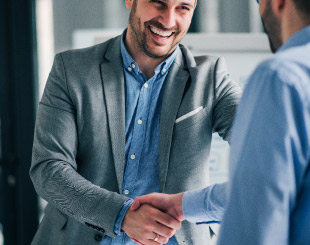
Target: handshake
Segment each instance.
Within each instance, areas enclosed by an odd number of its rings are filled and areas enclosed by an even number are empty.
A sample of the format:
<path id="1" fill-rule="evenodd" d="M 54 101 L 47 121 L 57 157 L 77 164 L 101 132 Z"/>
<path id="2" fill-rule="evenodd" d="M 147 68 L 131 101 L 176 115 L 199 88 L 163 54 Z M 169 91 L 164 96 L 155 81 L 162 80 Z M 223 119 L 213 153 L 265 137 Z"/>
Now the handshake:
<path id="1" fill-rule="evenodd" d="M 169 240 L 181 226 L 181 222 L 185 219 L 182 209 L 182 203 L 183 193 L 173 194 L 172 195 L 159 193 L 153 193 L 143 196 L 137 197 L 128 211 L 122 223 L 122 229 L 132 240 L 141 245 L 151 245 L 166 244 Z"/>

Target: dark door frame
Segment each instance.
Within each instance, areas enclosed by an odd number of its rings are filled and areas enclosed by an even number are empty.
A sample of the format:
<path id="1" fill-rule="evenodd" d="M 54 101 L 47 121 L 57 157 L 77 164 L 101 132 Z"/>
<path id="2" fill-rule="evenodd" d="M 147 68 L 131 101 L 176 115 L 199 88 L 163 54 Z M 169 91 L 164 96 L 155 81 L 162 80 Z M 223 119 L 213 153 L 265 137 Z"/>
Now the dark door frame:
<path id="1" fill-rule="evenodd" d="M 2 225 L 5 245 L 24 244 L 30 244 L 38 225 L 38 199 L 28 174 L 31 161 L 31 155 L 34 127 L 37 96 L 37 67 L 35 21 L 35 0 L 2 0 L 0 3 L 0 128 L 0 191 L 1 195 L 0 200 L 0 221 Z"/>

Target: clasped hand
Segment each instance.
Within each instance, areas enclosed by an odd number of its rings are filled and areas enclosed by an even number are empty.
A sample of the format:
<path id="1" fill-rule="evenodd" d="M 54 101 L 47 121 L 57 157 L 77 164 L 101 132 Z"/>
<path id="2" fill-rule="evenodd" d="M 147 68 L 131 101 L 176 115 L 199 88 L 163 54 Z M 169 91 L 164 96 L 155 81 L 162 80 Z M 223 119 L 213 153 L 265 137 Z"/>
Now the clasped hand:
<path id="1" fill-rule="evenodd" d="M 153 193 L 141 197 L 137 197 L 131 207 L 128 211 L 122 223 L 122 230 L 135 242 L 142 245 L 151 245 L 166 244 L 169 240 L 181 226 L 181 221 L 185 220 L 182 210 L 182 201 L 183 193 L 171 195 L 158 193 Z"/>

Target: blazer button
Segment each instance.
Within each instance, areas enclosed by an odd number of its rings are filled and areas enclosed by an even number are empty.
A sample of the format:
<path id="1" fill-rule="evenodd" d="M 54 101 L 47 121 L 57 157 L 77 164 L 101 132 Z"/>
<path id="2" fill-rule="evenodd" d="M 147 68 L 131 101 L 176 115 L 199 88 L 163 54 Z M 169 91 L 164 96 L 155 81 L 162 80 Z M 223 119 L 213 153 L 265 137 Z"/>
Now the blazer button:
<path id="1" fill-rule="evenodd" d="M 94 238 L 96 240 L 94 241 L 101 242 L 103 238 L 102 235 L 98 234 L 95 234 Z"/>

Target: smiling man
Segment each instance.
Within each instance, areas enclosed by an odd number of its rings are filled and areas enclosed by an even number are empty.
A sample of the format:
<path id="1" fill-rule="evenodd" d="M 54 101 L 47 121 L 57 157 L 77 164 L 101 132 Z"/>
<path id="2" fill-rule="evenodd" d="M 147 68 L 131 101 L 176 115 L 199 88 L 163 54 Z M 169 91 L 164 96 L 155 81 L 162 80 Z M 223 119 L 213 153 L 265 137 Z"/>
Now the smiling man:
<path id="1" fill-rule="evenodd" d="M 218 212 L 218 206 L 210 201 L 217 192 L 228 192 L 229 198 L 223 200 L 223 205 L 226 209 L 218 242 L 219 245 L 301 245 L 310 244 L 310 68 L 310 0 L 256 0 L 260 5 L 260 13 L 270 42 L 270 46 L 275 55 L 258 66 L 250 78 L 239 106 L 232 132 L 230 158 L 230 178 L 229 189 L 226 183 L 188 192 L 170 195 L 159 193 L 154 193 L 143 196 L 137 197 L 130 210 L 135 210 L 142 204 L 150 204 L 163 210 L 181 221 L 186 219 L 193 222 L 201 224 L 210 220 L 210 211 Z"/>
<path id="2" fill-rule="evenodd" d="M 208 162 L 212 133 L 217 132 L 228 141 L 234 115 L 241 92 L 239 87 L 231 81 L 222 58 L 206 56 L 194 57 L 188 49 L 179 43 L 187 32 L 197 3 L 193 0 L 126 0 L 126 5 L 130 10 L 129 26 L 121 35 L 106 42 L 89 48 L 64 52 L 57 55 L 38 109 L 30 175 L 38 194 L 48 201 L 44 216 L 32 244 L 135 244 L 134 240 L 141 244 L 208 244 L 210 237 L 209 226 L 196 226 L 186 221 L 182 224 L 173 217 L 150 205 L 145 204 L 135 211 L 129 209 L 135 197 L 154 192 L 175 193 L 201 188 L 209 184 L 209 169 Z M 215 205 L 221 201 L 221 195 L 209 201 Z M 220 216 L 210 216 L 210 221 L 216 221 Z"/>

